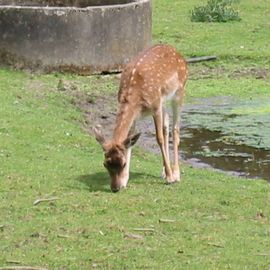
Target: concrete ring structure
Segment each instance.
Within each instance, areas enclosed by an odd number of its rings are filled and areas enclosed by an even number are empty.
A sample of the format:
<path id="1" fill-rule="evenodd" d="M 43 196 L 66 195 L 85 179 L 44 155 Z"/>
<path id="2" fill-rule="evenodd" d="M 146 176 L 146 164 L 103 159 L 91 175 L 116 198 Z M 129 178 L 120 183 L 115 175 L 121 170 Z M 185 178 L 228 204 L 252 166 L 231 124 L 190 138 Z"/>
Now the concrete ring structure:
<path id="1" fill-rule="evenodd" d="M 121 70 L 124 64 L 140 51 L 151 45 L 151 0 L 36 0 L 32 1 L 22 0 L 0 0 L 0 63 L 14 66 L 19 69 L 24 68 L 48 72 L 53 71 L 64 71 L 88 74 Z"/>

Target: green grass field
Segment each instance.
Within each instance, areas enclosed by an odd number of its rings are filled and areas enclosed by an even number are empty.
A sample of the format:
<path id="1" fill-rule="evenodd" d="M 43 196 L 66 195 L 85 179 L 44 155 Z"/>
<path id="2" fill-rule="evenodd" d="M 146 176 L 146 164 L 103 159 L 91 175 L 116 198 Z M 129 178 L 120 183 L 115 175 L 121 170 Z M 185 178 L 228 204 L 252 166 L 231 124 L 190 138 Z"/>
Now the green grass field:
<path id="1" fill-rule="evenodd" d="M 266 181 L 242 179 L 206 169 L 194 169 L 184 164 L 181 168 L 182 174 L 182 184 L 166 186 L 160 178 L 161 157 L 152 155 L 136 147 L 132 158 L 131 178 L 127 189 L 116 194 L 110 192 L 108 177 L 102 165 L 103 156 L 99 144 L 82 129 L 83 113 L 74 105 L 70 96 L 57 90 L 59 80 L 74 82 L 81 90 L 91 94 L 116 93 L 118 88 L 115 77 L 83 77 L 65 74 L 35 75 L 6 68 L 0 68 L 0 263 L 0 267 L 28 265 L 50 269 L 234 269 L 270 269 L 270 186 Z M 205 24 L 189 22 L 189 10 L 202 3 L 197 0 L 186 1 L 156 0 L 153 4 L 153 34 L 155 43 L 160 41 L 173 44 L 186 56 L 215 54 L 219 57 L 219 61 L 190 65 L 190 79 L 187 86 L 186 102 L 192 102 L 194 98 L 230 95 L 243 99 L 259 96 L 270 96 L 270 84 L 269 73 L 270 67 L 269 18 L 270 12 L 267 1 L 259 0 L 240 1 L 238 7 L 243 21 L 223 24 Z M 54 200 L 33 205 L 36 199 L 53 198 Z"/>

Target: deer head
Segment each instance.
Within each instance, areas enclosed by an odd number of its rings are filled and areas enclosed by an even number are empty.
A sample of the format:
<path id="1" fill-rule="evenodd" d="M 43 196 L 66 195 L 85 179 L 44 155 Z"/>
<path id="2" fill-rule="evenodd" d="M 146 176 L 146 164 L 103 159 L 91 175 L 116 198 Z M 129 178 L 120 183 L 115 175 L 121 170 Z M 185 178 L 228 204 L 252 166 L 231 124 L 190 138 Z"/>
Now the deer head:
<path id="1" fill-rule="evenodd" d="M 95 128 L 94 127 L 94 131 L 96 139 L 99 142 L 103 149 L 105 158 L 103 164 L 107 170 L 110 176 L 111 180 L 111 191 L 116 192 L 123 188 L 127 185 L 129 178 L 130 149 L 137 141 L 140 136 L 140 133 L 133 135 L 129 135 L 124 141 L 120 142 L 116 142 L 113 140 L 106 141 L 102 133 L 99 129 Z"/>

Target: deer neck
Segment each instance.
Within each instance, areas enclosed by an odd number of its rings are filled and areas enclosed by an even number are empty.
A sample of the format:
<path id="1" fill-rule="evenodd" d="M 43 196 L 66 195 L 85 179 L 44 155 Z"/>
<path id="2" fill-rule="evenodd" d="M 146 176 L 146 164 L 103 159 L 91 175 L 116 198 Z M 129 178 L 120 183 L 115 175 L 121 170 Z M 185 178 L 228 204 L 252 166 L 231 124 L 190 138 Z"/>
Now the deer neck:
<path id="1" fill-rule="evenodd" d="M 116 122 L 113 134 L 113 141 L 116 143 L 121 143 L 128 137 L 129 133 L 130 130 L 134 122 L 138 115 L 138 109 L 129 102 L 124 102 L 126 103 L 121 103 L 118 113 L 117 112 Z"/>

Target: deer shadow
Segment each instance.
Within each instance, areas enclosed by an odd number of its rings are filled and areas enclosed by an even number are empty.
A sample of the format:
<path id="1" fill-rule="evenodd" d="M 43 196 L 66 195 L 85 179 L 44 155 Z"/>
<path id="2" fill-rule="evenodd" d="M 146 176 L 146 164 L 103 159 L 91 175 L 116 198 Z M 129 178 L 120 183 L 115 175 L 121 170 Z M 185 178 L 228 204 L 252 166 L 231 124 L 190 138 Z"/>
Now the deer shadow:
<path id="1" fill-rule="evenodd" d="M 108 173 L 105 171 L 103 172 L 99 172 L 91 174 L 83 175 L 79 176 L 76 180 L 82 183 L 87 187 L 90 192 L 98 192 L 98 191 L 111 193 L 110 185 L 110 181 Z M 135 172 L 130 172 L 130 177 L 129 181 L 131 182 L 133 179 L 137 179 L 134 181 L 140 185 L 144 183 L 143 182 L 147 181 L 148 177 L 151 181 L 151 179 L 157 179 L 161 180 L 161 184 L 162 182 L 161 177 L 159 177 L 155 175 L 145 173 Z"/>
<path id="2" fill-rule="evenodd" d="M 111 192 L 110 187 L 109 177 L 107 173 L 108 172 L 99 172 L 91 174 L 83 175 L 82 175 L 77 178 L 77 182 L 78 181 L 84 184 L 88 188 L 90 192 L 95 192 L 99 191 L 106 192 Z"/>

